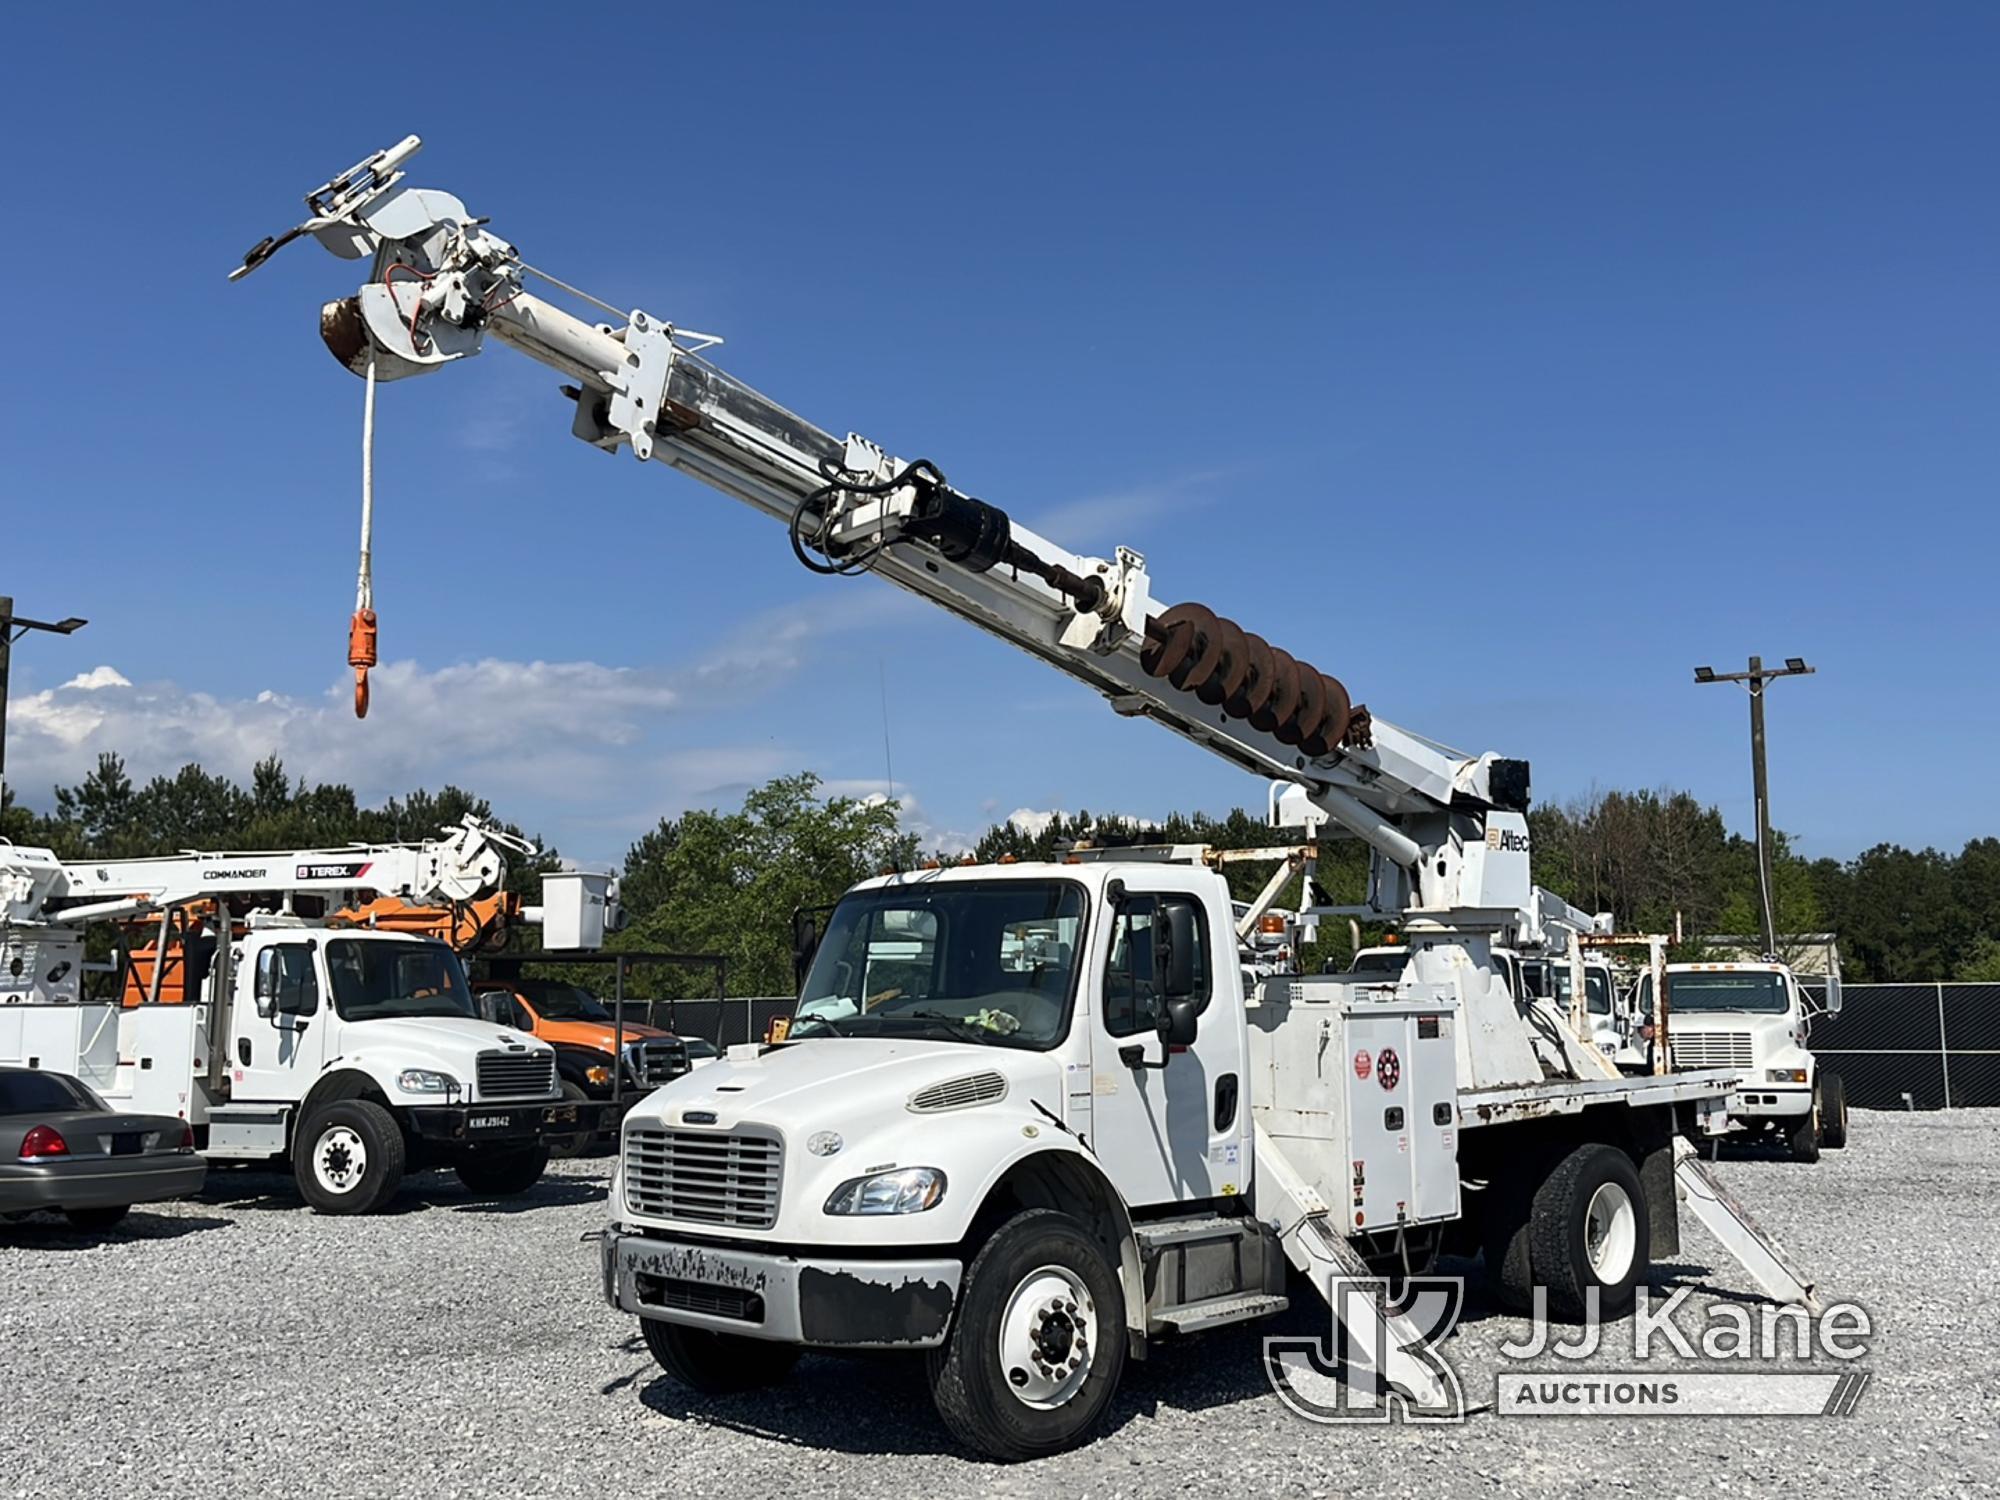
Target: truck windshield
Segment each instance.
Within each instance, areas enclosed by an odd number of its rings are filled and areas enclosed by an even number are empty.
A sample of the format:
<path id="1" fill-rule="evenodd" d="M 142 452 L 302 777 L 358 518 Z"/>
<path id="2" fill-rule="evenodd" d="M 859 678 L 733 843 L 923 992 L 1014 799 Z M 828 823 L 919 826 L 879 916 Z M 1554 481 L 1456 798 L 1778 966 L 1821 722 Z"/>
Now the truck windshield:
<path id="1" fill-rule="evenodd" d="M 835 908 L 805 979 L 791 1034 L 795 1037 L 889 1037 L 963 1041 L 1035 1049 L 1052 1047 L 1066 1032 L 1081 953 L 1085 899 L 1080 885 L 1068 880 L 942 881 L 915 887 L 877 888 L 849 895 Z"/>
<path id="2" fill-rule="evenodd" d="M 554 981 L 523 981 L 518 986 L 519 991 L 544 1020 L 574 1020 L 612 1024 L 615 1019 L 611 1011 L 590 992 L 576 985 Z"/>
<path id="3" fill-rule="evenodd" d="M 441 943 L 376 940 L 335 939 L 326 944 L 326 960 L 335 1006 L 342 1019 L 357 1020 L 397 1017 L 475 1017 L 475 1012 L 457 957 Z"/>
<path id="4" fill-rule="evenodd" d="M 1784 976 L 1771 972 L 1670 972 L 1666 984 L 1670 1013 L 1724 1012 L 1783 1013 L 1790 1007 Z"/>
<path id="5" fill-rule="evenodd" d="M 1397 948 L 1377 951 L 1363 951 L 1356 954 L 1350 965 L 1349 973 L 1360 975 L 1399 977 L 1407 965 L 1408 949 Z"/>
<path id="6" fill-rule="evenodd" d="M 1609 1015 L 1611 1011 L 1610 979 L 1606 970 L 1586 968 L 1586 1009 L 1589 1014 Z M 1567 1007 L 1570 999 L 1571 974 L 1569 964 L 1557 962 L 1551 966 L 1553 976 L 1554 998 L 1558 1005 Z"/>

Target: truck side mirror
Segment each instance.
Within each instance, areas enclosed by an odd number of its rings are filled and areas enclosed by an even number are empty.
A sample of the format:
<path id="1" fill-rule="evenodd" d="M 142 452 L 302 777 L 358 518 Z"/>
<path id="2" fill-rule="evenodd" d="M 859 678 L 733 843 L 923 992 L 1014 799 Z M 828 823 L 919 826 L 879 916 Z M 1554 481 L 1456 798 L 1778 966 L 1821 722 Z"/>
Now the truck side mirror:
<path id="1" fill-rule="evenodd" d="M 266 948 L 259 953 L 255 970 L 253 994 L 256 1014 L 261 1018 L 270 1019 L 276 1012 L 277 990 L 277 975 L 274 950 Z"/>
<path id="2" fill-rule="evenodd" d="M 1828 1015 L 1838 1015 L 1842 1007 L 1841 981 L 1838 975 L 1829 975 L 1826 982 L 1825 993 L 1825 1010 Z"/>
<path id="3" fill-rule="evenodd" d="M 792 919 L 792 954 L 796 989 L 802 993 L 805 979 L 817 950 L 821 936 L 816 916 L 812 911 L 802 908 L 794 911 Z"/>
<path id="4" fill-rule="evenodd" d="M 1162 997 L 1170 1003 L 1177 998 L 1192 998 L 1195 988 L 1194 971 L 1196 954 L 1195 917 L 1191 902 L 1161 902 L 1153 923 L 1156 935 L 1155 972 L 1159 977 Z"/>
<path id="5" fill-rule="evenodd" d="M 1159 1022 L 1159 1034 L 1164 1045 L 1168 1049 L 1191 1046 L 1197 1038 L 1198 1022 L 1196 1001 L 1189 995 L 1169 996 Z"/>

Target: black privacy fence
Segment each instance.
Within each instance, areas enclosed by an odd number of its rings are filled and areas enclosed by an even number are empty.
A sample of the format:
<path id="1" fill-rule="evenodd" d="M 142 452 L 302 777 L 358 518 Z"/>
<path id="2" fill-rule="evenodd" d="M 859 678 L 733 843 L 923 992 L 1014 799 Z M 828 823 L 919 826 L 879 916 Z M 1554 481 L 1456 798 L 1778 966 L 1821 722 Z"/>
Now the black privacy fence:
<path id="1" fill-rule="evenodd" d="M 1841 1075 L 1850 1104 L 1871 1108 L 2000 1106 L 2000 984 L 1933 983 L 1929 984 L 1843 984 L 1840 1015 L 1816 1017 L 1808 1043 L 1824 1067 Z"/>
<path id="2" fill-rule="evenodd" d="M 1838 1016 L 1819 1015 L 1812 1023 L 1809 1045 L 1825 1067 L 1841 1075 L 1851 1104 L 1867 1108 L 2000 1106 L 2000 984 L 1851 984 L 1843 986 L 1843 1009 Z M 703 1037 L 721 1047 L 763 1038 L 772 1019 L 790 1014 L 796 1002 L 791 996 L 628 1003 L 628 1018 L 648 1020 L 687 1036 Z"/>

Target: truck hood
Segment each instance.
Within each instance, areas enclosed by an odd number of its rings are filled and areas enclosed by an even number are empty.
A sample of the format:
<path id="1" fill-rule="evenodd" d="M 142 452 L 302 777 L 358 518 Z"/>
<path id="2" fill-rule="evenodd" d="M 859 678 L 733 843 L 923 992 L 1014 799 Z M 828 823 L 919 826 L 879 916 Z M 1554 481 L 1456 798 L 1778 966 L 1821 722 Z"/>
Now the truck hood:
<path id="1" fill-rule="evenodd" d="M 552 1049 L 528 1034 L 472 1018 L 393 1017 L 345 1024 L 342 1030 L 343 1061 L 354 1063 L 381 1062 L 387 1067 L 437 1067 L 469 1083 L 475 1075 L 477 1054 L 487 1051 L 547 1052 Z"/>
<path id="2" fill-rule="evenodd" d="M 553 1044 L 587 1047 L 608 1054 L 614 1052 L 617 1033 L 613 1026 L 592 1022 L 561 1021 L 553 1022 L 544 1020 L 538 1033 L 543 1039 Z M 672 1033 L 655 1027 L 627 1022 L 623 1034 L 626 1043 L 671 1037 Z"/>
<path id="3" fill-rule="evenodd" d="M 1005 1097 L 1020 1109 L 1032 1100 L 1054 1112 L 1063 1109 L 1061 1067 L 1053 1054 L 949 1041 L 861 1038 L 820 1038 L 771 1047 L 751 1062 L 725 1058 L 675 1080 L 634 1106 L 631 1118 L 651 1117 L 665 1125 L 723 1129 L 748 1121 L 775 1127 L 788 1137 L 830 1127 L 852 1132 L 873 1119 L 912 1120 L 912 1097 L 934 1086 L 996 1073 L 1005 1083 Z"/>

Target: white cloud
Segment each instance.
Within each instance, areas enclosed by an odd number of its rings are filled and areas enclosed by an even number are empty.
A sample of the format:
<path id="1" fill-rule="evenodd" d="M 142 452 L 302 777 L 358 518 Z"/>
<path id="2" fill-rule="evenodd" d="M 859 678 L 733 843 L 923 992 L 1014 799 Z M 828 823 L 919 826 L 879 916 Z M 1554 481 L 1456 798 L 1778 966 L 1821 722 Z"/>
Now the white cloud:
<path id="1" fill-rule="evenodd" d="M 1010 812 L 1005 821 L 1030 838 L 1038 837 L 1045 832 L 1057 817 L 1067 815 L 1064 809 L 1036 809 L 1023 806 Z M 1159 824 L 1156 820 L 1142 816 L 1111 811 L 1092 813 L 1093 822 L 1100 827 L 1106 824 L 1122 824 L 1141 830 L 1157 828 Z"/>
<path id="2" fill-rule="evenodd" d="M 1053 542 L 1071 548 L 1123 544 L 1146 550 L 1146 525 L 1162 517 L 1197 510 L 1214 502 L 1216 485 L 1231 476 L 1227 470 L 1198 471 L 1176 479 L 1065 501 L 1025 518 L 1031 530 Z"/>
<path id="3" fill-rule="evenodd" d="M 388 662 L 371 673 L 371 717 L 363 722 L 352 717 L 350 678 L 308 698 L 269 690 L 236 700 L 183 690 L 170 681 L 135 684 L 111 666 L 100 666 L 61 685 L 16 700 L 10 712 L 10 772 L 28 790 L 85 775 L 101 752 L 120 753 L 135 779 L 170 772 L 191 761 L 241 780 L 257 760 L 273 753 L 314 780 L 346 780 L 366 794 L 448 779 L 485 788 L 533 785 L 543 793 L 559 790 L 564 773 L 585 774 L 607 748 L 628 746 L 681 705 L 682 689 L 666 674 L 578 662 L 523 662 L 490 659 L 432 669 L 410 660 Z"/>

